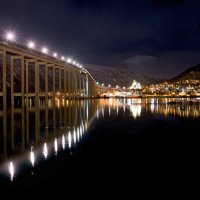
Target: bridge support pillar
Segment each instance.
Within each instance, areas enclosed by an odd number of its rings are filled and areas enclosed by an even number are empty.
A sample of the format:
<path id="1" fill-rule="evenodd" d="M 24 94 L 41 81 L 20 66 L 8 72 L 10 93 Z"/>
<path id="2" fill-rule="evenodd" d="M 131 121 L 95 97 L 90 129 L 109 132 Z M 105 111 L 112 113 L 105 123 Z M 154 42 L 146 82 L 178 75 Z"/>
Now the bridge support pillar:
<path id="1" fill-rule="evenodd" d="M 59 67 L 59 91 L 61 95 L 62 93 L 62 82 L 61 71 L 61 67 Z"/>
<path id="2" fill-rule="evenodd" d="M 2 53 L 2 59 L 3 57 L 2 62 L 2 68 L 3 78 L 2 76 L 3 82 L 3 88 L 2 86 L 3 92 L 2 90 L 3 94 L 3 109 L 6 109 L 7 107 L 7 83 L 6 76 L 7 72 L 6 61 L 6 50 L 3 50 Z"/>
<path id="3" fill-rule="evenodd" d="M 55 66 L 53 66 L 53 101 L 55 101 Z"/>
<path id="4" fill-rule="evenodd" d="M 67 79 L 66 73 L 66 69 L 64 69 L 64 99 L 66 102 L 67 89 L 66 91 L 67 86 L 66 85 L 67 82 L 66 77 Z"/>
<path id="5" fill-rule="evenodd" d="M 48 129 L 48 79 L 49 75 L 48 66 L 49 65 L 45 64 L 45 128 Z"/>
<path id="6" fill-rule="evenodd" d="M 21 98 L 21 107 L 23 107 L 24 101 L 24 57 L 22 56 L 11 56 L 11 60 L 10 73 L 11 91 L 11 105 L 14 110 L 14 101 L 16 96 Z M 15 77 L 14 72 L 14 61 L 17 61 L 15 60 L 19 60 L 21 64 L 20 63 L 21 77 L 21 86 L 20 90 L 22 91 L 18 91 L 16 92 L 14 88 L 14 75 Z"/>

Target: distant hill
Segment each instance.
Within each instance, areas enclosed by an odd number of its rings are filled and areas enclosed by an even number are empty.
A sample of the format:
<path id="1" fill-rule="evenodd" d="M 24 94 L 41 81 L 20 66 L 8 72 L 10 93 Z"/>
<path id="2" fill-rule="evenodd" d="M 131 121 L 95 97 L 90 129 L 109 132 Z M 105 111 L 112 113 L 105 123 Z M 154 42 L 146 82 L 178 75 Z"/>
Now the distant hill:
<path id="1" fill-rule="evenodd" d="M 173 82 L 185 80 L 192 80 L 190 79 L 196 80 L 200 80 L 200 64 L 199 63 L 198 65 L 191 67 L 187 69 L 183 72 L 177 76 L 169 80 L 169 82 Z"/>
<path id="2" fill-rule="evenodd" d="M 137 73 L 134 72 L 133 69 L 132 69 L 128 67 L 119 67 L 113 68 L 115 67 L 104 66 L 87 64 L 86 66 L 85 64 L 86 69 L 89 71 L 96 81 L 97 81 L 101 84 L 104 83 L 105 85 L 109 85 L 110 83 L 113 87 L 114 86 L 118 85 L 122 87 L 124 86 L 129 87 L 131 84 L 133 80 L 135 80 L 139 82 L 143 85 L 153 84 L 154 83 L 158 83 L 158 80 L 156 80 L 147 76 Z"/>

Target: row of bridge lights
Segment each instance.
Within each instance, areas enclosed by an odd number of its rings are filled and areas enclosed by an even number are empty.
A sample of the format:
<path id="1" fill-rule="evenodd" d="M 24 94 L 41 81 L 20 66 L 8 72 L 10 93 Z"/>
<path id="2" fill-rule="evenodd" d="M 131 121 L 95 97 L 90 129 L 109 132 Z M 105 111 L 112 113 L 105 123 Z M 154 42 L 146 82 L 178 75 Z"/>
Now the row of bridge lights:
<path id="1" fill-rule="evenodd" d="M 61 56 L 61 60 L 64 61 L 65 61 L 70 64 L 74 64 L 72 65 L 76 66 L 80 68 L 83 68 L 83 66 L 78 63 L 75 61 L 74 61 L 70 58 L 66 58 L 63 56 Z M 6 35 L 7 42 L 8 41 L 15 41 L 15 34 L 12 32 L 8 32 Z M 27 43 L 27 47 L 30 49 L 35 49 L 36 47 L 36 46 L 34 42 L 35 41 L 30 41 Z M 48 50 L 49 51 L 47 47 L 42 47 L 41 52 L 44 54 L 48 54 Z M 58 55 L 55 51 L 52 55 L 54 58 L 58 58 Z M 116 85 L 116 89 L 120 88 L 118 87 L 120 86 Z M 99 82 L 96 82 L 97 85 L 100 85 Z M 101 86 L 104 87 L 104 83 L 102 83 Z M 109 83 L 108 87 L 111 88 L 111 86 Z M 126 89 L 124 86 L 123 89 Z"/>
<path id="2" fill-rule="evenodd" d="M 75 61 L 74 61 L 70 58 L 66 58 L 63 56 L 61 56 L 61 60 L 64 61 L 65 61 L 70 64 L 72 64 L 80 68 L 83 68 L 83 66 L 78 63 Z M 8 41 L 14 41 L 15 39 L 15 34 L 12 32 L 8 32 L 6 35 L 7 42 Z M 36 45 L 35 45 L 34 41 L 30 41 L 27 43 L 27 47 L 30 49 L 35 49 Z M 44 54 L 48 54 L 48 50 L 49 51 L 47 47 L 42 47 L 41 52 Z M 51 55 L 55 58 L 58 58 L 58 54 L 55 52 Z"/>

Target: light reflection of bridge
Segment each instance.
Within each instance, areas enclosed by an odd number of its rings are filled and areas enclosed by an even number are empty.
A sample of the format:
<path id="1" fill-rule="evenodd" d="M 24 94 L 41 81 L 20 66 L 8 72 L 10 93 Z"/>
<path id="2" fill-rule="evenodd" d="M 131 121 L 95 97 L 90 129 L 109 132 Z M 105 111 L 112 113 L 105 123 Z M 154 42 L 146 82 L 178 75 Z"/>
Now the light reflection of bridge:
<path id="1" fill-rule="evenodd" d="M 96 83 L 96 82 L 87 70 L 83 68 L 77 67 L 73 65 L 44 54 L 39 52 L 17 44 L 10 42 L 4 40 L 0 38 L 0 96 L 3 97 L 3 107 L 6 107 L 7 101 L 7 97 L 10 96 L 11 98 L 11 105 L 14 105 L 15 99 L 20 98 L 23 104 L 25 99 L 27 102 L 30 98 L 34 99 L 36 105 L 37 105 L 40 97 L 43 97 L 47 99 L 51 97 L 60 97 L 71 100 L 72 99 L 76 99 L 92 97 L 96 97 L 102 91 L 102 87 Z"/>
<path id="2" fill-rule="evenodd" d="M 0 158 L 2 155 L 5 159 L 10 155 L 24 151 L 27 147 L 37 145 L 53 138 L 69 132 L 73 133 L 74 131 L 78 134 L 79 127 L 83 128 L 82 132 L 87 129 L 89 124 L 93 118 L 94 114 L 97 108 L 97 104 L 92 103 L 92 105 L 89 100 L 70 101 L 66 100 L 66 104 L 64 100 L 57 99 L 55 105 L 53 105 L 52 100 L 48 100 L 48 104 L 44 102 L 44 107 L 40 101 L 40 107 L 31 107 L 27 106 L 23 109 L 19 108 L 15 108 L 10 110 L 5 110 L 0 117 L 1 127 L 2 128 L 1 133 L 0 142 Z"/>
<path id="3" fill-rule="evenodd" d="M 5 169 L 7 172 L 7 167 L 8 165 L 12 181 L 15 172 L 13 171 L 17 165 L 24 165 L 24 163 L 31 162 L 33 167 L 35 162 L 40 162 L 38 155 L 42 154 L 45 159 L 55 154 L 56 155 L 62 150 L 66 150 L 70 151 L 79 143 L 89 127 L 89 125 L 93 119 L 97 109 L 97 104 L 90 102 L 94 100 L 83 100 L 73 101 L 56 99 L 55 104 L 53 104 L 53 100 L 49 99 L 48 102 L 40 102 L 40 107 L 34 107 L 26 106 L 25 109 L 16 108 L 9 110 L 5 109 L 0 118 L 0 124 L 2 134 L 0 138 L 0 172 L 5 173 Z M 30 156 L 25 156 L 27 153 Z M 26 159 L 29 157 L 29 160 Z"/>
<path id="4" fill-rule="evenodd" d="M 200 114 L 200 109 L 199 105 L 185 105 L 184 108 L 180 105 L 171 105 L 166 103 L 171 99 L 165 98 L 153 98 L 131 99 L 111 99 L 71 101 L 57 98 L 54 104 L 51 98 L 46 102 L 40 102 L 40 108 L 29 106 L 28 104 L 22 109 L 16 108 L 9 110 L 4 110 L 7 112 L 0 112 L 0 128 L 2 128 L 0 136 L 0 163 L 3 159 L 7 160 L 6 165 L 6 173 L 9 165 L 10 176 L 12 180 L 15 173 L 14 168 L 19 166 L 17 164 L 16 159 L 9 159 L 22 154 L 25 161 L 33 166 L 40 162 L 39 157 L 43 159 L 47 159 L 53 155 L 56 155 L 65 150 L 70 151 L 77 145 L 94 119 L 106 118 L 105 120 L 110 117 L 114 119 L 117 117 L 132 117 L 135 121 L 143 115 L 153 114 L 163 120 L 167 120 L 175 116 L 187 118 L 199 118 Z"/>

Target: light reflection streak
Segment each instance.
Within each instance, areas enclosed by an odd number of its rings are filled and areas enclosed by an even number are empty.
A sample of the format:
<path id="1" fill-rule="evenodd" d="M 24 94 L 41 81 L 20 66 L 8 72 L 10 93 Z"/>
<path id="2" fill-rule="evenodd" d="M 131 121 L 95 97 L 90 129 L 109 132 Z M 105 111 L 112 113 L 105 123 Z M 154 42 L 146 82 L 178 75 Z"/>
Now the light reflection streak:
<path id="1" fill-rule="evenodd" d="M 71 148 L 72 140 L 71 133 L 69 130 L 68 135 L 68 146 L 70 150 Z"/>
<path id="2" fill-rule="evenodd" d="M 60 99 L 58 99 L 57 104 L 59 110 L 60 107 Z"/>
<path id="3" fill-rule="evenodd" d="M 104 107 L 102 105 L 102 116 L 104 119 Z"/>
<path id="4" fill-rule="evenodd" d="M 10 180 L 13 181 L 15 171 L 14 166 L 12 161 L 10 161 L 9 166 Z"/>
<path id="5" fill-rule="evenodd" d="M 133 104 L 134 105 L 130 105 L 131 117 L 132 115 L 135 119 L 141 115 L 141 105 L 137 105 Z"/>
<path id="6" fill-rule="evenodd" d="M 79 133 L 79 129 L 78 127 L 76 133 L 77 131 L 77 139 L 79 143 L 79 137 L 80 137 Z"/>
<path id="7" fill-rule="evenodd" d="M 99 117 L 99 112 L 97 108 L 96 114 L 97 120 Z"/>
<path id="8" fill-rule="evenodd" d="M 35 161 L 35 155 L 33 151 L 33 147 L 31 147 L 30 157 L 30 161 L 33 167 L 34 167 Z"/>
<path id="9" fill-rule="evenodd" d="M 62 138 L 62 147 L 64 151 L 65 149 L 65 137 L 63 133 Z"/>
<path id="10" fill-rule="evenodd" d="M 82 122 L 82 132 L 84 133 L 85 132 L 83 120 Z"/>
<path id="11" fill-rule="evenodd" d="M 150 106 L 150 109 L 152 113 L 154 112 L 155 106 L 153 102 Z"/>
<path id="12" fill-rule="evenodd" d="M 79 129 L 80 135 L 82 138 L 82 127 L 80 125 Z"/>
<path id="13" fill-rule="evenodd" d="M 125 115 L 126 108 L 124 103 L 123 110 Z"/>
<path id="14" fill-rule="evenodd" d="M 73 135 L 73 139 L 75 145 L 76 143 L 76 132 L 74 128 Z"/>
<path id="15" fill-rule="evenodd" d="M 44 144 L 43 150 L 43 154 L 45 158 L 46 159 L 47 159 L 48 153 L 48 149 L 46 141 Z"/>
<path id="16" fill-rule="evenodd" d="M 55 155 L 57 155 L 58 149 L 57 137 L 56 139 L 55 137 L 54 141 L 54 145 Z"/>

